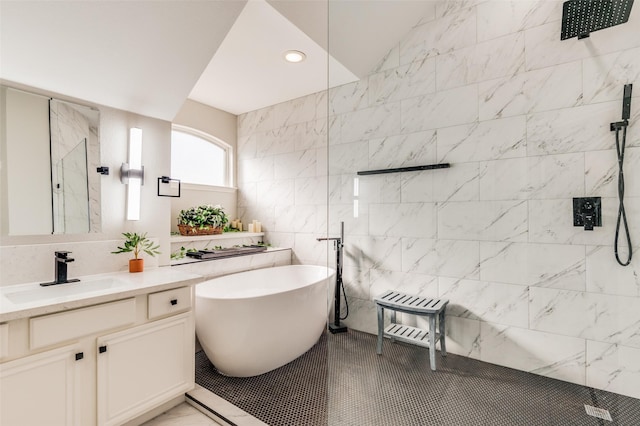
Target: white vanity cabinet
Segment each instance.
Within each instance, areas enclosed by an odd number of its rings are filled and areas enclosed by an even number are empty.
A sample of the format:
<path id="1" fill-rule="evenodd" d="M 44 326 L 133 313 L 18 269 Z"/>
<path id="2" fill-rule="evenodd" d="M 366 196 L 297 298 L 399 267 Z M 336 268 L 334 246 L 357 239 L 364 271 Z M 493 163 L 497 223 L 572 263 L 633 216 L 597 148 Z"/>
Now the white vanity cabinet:
<path id="1" fill-rule="evenodd" d="M 80 391 L 81 367 L 75 356 L 82 352 L 76 344 L 30 356 L 9 362 L 0 365 L 0 425 L 66 425 L 70 426 L 81 424 L 80 417 Z"/>
<path id="2" fill-rule="evenodd" d="M 98 338 L 97 387 L 97 412 L 99 425 L 116 425 L 148 411 L 158 405 L 193 388 L 194 378 L 193 320 L 191 314 L 187 313 L 161 320 L 120 332 Z"/>
<path id="3" fill-rule="evenodd" d="M 121 425 L 179 397 L 194 386 L 194 361 L 195 329 L 192 309 L 193 303 L 193 287 L 183 286 L 94 305 L 15 320 L 2 324 L 8 349 L 2 356 L 0 367 L 1 386 L 0 393 L 0 425 L 74 425 L 83 426 Z"/>

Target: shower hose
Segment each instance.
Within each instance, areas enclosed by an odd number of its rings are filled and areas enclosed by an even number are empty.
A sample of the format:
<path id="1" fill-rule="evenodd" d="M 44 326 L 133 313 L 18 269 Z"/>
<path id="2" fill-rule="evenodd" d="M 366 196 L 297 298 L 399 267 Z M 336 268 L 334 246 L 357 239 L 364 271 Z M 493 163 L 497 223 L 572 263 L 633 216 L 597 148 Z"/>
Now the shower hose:
<path id="1" fill-rule="evenodd" d="M 618 191 L 619 205 L 614 244 L 614 251 L 617 262 L 622 266 L 626 266 L 630 264 L 632 256 L 632 248 L 630 234 L 624 204 L 624 179 L 623 166 L 625 150 L 627 128 L 627 124 L 626 120 L 622 126 L 616 127 L 615 131 L 616 143 L 616 149 L 617 153 L 619 170 L 618 175 Z M 624 226 L 625 233 L 628 249 L 628 257 L 626 261 L 622 260 L 618 252 L 618 246 L 621 226 Z M 622 127 L 622 141 L 620 141 L 620 127 Z"/>
<path id="2" fill-rule="evenodd" d="M 342 268 L 340 268 L 340 273 L 339 271 L 340 276 L 339 280 L 340 280 L 339 288 L 337 289 L 338 291 L 342 290 L 342 297 L 344 301 L 345 307 L 345 312 L 344 316 L 340 315 L 339 320 L 346 320 L 349 314 L 349 306 L 345 290 L 344 283 L 342 279 Z"/>

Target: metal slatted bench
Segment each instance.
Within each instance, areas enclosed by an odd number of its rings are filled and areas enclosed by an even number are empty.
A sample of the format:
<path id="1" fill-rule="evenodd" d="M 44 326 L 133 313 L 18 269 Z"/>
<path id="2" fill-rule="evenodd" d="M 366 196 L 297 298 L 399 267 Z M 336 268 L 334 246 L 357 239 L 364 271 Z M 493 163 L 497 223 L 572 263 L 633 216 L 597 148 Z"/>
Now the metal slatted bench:
<path id="1" fill-rule="evenodd" d="M 389 290 L 374 299 L 377 306 L 378 332 L 377 354 L 382 354 L 383 337 L 389 337 L 393 340 L 401 341 L 423 347 L 429 348 L 431 370 L 436 371 L 435 354 L 435 348 L 436 342 L 440 342 L 442 356 L 446 356 L 445 333 L 445 310 L 449 300 L 416 296 L 391 290 Z M 429 321 L 429 331 L 407 325 L 397 324 L 396 319 L 396 311 L 421 316 L 427 316 Z M 391 322 L 385 329 L 384 324 L 384 308 L 391 310 Z M 438 324 L 438 329 L 436 329 L 436 319 Z"/>

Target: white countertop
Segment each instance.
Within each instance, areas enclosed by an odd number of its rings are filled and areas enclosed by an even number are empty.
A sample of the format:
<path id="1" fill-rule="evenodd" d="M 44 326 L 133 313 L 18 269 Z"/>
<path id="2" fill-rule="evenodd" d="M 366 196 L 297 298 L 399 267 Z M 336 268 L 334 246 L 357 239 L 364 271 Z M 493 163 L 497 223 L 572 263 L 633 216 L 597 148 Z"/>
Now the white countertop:
<path id="1" fill-rule="evenodd" d="M 87 306 L 135 296 L 199 283 L 204 280 L 201 275 L 180 271 L 170 267 L 149 268 L 140 273 L 118 272 L 78 277 L 81 281 L 77 283 L 61 284 L 43 287 L 36 283 L 31 283 L 9 286 L 0 288 L 0 323 L 7 321 Z"/>

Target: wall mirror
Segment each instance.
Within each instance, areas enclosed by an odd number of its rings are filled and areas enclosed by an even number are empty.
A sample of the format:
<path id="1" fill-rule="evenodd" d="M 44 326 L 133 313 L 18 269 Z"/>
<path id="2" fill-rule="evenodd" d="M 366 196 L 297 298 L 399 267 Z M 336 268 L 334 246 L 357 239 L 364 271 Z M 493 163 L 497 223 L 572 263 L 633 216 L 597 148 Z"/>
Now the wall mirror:
<path id="1" fill-rule="evenodd" d="M 80 234 L 101 231 L 100 204 L 100 176 L 96 170 L 100 163 L 99 130 L 99 111 L 93 108 L 0 85 L 1 119 L 0 145 L 2 198 L 0 215 L 2 235 Z"/>

